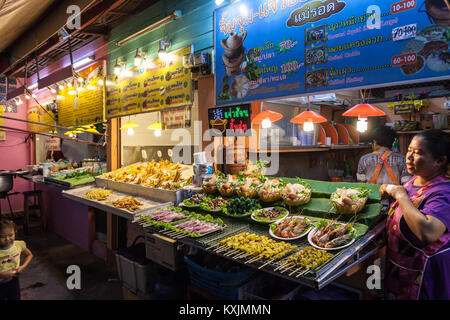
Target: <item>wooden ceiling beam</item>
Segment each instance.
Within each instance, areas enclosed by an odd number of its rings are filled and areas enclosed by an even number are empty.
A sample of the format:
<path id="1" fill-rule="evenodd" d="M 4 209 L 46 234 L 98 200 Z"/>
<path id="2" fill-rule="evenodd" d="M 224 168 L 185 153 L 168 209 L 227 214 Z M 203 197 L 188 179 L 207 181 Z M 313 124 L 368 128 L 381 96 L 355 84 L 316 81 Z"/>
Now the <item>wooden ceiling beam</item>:
<path id="1" fill-rule="evenodd" d="M 35 51 L 38 57 L 56 48 L 60 45 L 61 40 L 58 34 L 59 30 L 66 25 L 67 19 L 67 14 L 65 11 L 68 6 L 74 4 L 79 5 L 82 10 L 81 19 L 81 28 L 77 30 L 66 30 L 72 35 L 83 34 L 82 30 L 86 28 L 102 16 L 124 4 L 128 0 L 118 0 L 111 3 L 111 1 L 81 0 L 65 0 L 63 4 L 59 5 L 39 27 L 30 34 L 28 34 L 17 43 L 17 47 L 11 46 L 13 48 L 10 52 L 9 57 L 4 57 L 0 56 L 0 74 L 4 73 L 13 76 L 18 73 L 24 68 L 26 57 L 31 57 L 27 60 L 34 59 Z M 45 40 L 44 39 L 50 32 L 54 33 Z M 13 57 L 20 57 L 13 61 Z M 41 42 L 36 38 L 43 39 Z M 39 45 L 33 45 L 39 42 Z M 62 7 L 64 11 L 60 11 Z"/>
<path id="2" fill-rule="evenodd" d="M 108 27 L 96 26 L 89 26 L 79 32 L 81 34 L 90 35 L 101 36 L 105 36 L 109 33 L 109 29 Z"/>
<path id="3" fill-rule="evenodd" d="M 60 2 L 50 14 L 50 17 L 41 17 L 38 22 L 28 29 L 23 36 L 18 39 L 10 46 L 8 51 L 9 53 L 8 61 L 10 65 L 9 69 L 14 69 L 21 62 L 28 57 L 34 57 L 34 53 L 40 46 L 45 45 L 49 40 L 58 35 L 59 30 L 66 25 L 69 15 L 65 12 L 70 5 L 78 5 L 82 13 L 95 1 L 91 0 L 65 0 Z M 0 75 L 10 70 L 0 69 Z"/>

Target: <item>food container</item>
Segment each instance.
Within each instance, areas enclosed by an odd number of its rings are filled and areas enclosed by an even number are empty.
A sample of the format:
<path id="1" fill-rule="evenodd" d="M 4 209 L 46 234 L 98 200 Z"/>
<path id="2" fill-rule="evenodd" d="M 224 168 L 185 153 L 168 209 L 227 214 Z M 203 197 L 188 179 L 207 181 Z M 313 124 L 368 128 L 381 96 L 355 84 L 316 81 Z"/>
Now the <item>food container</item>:
<path id="1" fill-rule="evenodd" d="M 198 164 L 198 165 L 202 164 L 206 164 L 207 163 L 206 158 L 206 153 L 204 152 L 200 152 L 198 153 L 194 153 L 194 164 Z"/>
<path id="2" fill-rule="evenodd" d="M 434 129 L 447 129 L 448 125 L 448 116 L 445 114 L 434 114 L 433 117 L 433 123 Z"/>
<path id="3" fill-rule="evenodd" d="M 193 166 L 194 176 L 193 181 L 194 185 L 198 186 L 202 186 L 204 180 L 205 181 L 212 173 L 213 175 L 213 165 L 211 164 L 194 164 Z"/>
<path id="4" fill-rule="evenodd" d="M 50 168 L 51 168 L 53 164 L 51 163 L 44 163 L 43 166 L 43 175 L 44 177 L 48 177 L 49 175 Z"/>

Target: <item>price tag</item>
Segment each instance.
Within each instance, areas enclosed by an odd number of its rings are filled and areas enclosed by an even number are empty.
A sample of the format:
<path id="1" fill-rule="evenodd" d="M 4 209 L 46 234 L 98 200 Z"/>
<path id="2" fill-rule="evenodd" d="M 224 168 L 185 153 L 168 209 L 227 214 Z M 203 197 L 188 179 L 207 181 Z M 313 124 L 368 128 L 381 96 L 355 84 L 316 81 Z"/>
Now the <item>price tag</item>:
<path id="1" fill-rule="evenodd" d="M 417 3 L 416 0 L 405 0 L 392 4 L 391 7 L 391 13 L 393 14 L 401 12 L 415 8 Z"/>
<path id="2" fill-rule="evenodd" d="M 408 64 L 412 64 L 416 63 L 417 59 L 417 54 L 415 53 L 410 53 L 406 54 L 399 55 L 392 57 L 392 62 L 391 62 L 393 66 L 399 66 Z"/>
<path id="3" fill-rule="evenodd" d="M 417 28 L 417 24 L 409 24 L 411 25 L 401 26 L 403 27 L 398 27 L 392 30 L 392 40 L 394 41 L 398 41 L 416 37 Z"/>

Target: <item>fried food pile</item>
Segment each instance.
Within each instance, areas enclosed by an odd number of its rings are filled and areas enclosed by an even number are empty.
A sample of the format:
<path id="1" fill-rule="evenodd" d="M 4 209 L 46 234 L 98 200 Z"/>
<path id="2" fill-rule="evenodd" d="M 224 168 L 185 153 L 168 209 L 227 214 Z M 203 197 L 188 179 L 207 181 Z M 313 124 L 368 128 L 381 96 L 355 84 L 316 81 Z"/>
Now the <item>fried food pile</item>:
<path id="1" fill-rule="evenodd" d="M 120 208 L 125 209 L 131 212 L 134 212 L 140 209 L 141 206 L 143 206 L 143 203 L 130 196 L 126 197 L 122 197 L 122 198 L 112 202 L 112 205 L 117 208 Z"/>
<path id="2" fill-rule="evenodd" d="M 84 198 L 92 200 L 96 200 L 100 201 L 107 200 L 109 196 L 112 192 L 112 190 L 108 190 L 99 188 L 100 189 L 93 189 L 86 192 L 83 196 Z"/>
<path id="3" fill-rule="evenodd" d="M 181 175 L 181 168 L 180 164 L 175 164 L 167 160 L 156 162 L 154 160 L 151 162 L 146 162 L 128 166 L 124 168 L 121 168 L 111 172 L 102 174 L 101 177 L 103 178 L 126 183 L 142 185 L 147 187 L 160 188 L 168 190 L 176 190 L 181 189 L 183 181 L 185 182 Z"/>

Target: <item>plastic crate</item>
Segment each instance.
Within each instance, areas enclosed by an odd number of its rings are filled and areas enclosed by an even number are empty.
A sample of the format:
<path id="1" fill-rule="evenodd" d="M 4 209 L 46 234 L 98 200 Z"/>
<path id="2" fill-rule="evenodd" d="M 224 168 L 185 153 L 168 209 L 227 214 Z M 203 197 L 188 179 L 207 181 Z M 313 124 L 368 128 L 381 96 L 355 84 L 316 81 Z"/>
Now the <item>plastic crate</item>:
<path id="1" fill-rule="evenodd" d="M 123 286 L 130 291 L 134 293 L 147 293 L 148 284 L 150 280 L 150 273 L 152 264 L 142 265 L 136 262 L 129 259 L 122 255 L 116 253 L 116 260 L 119 278 L 122 282 Z"/>
<path id="2" fill-rule="evenodd" d="M 297 283 L 266 274 L 260 274 L 252 280 L 248 282 L 244 285 L 240 287 L 239 292 L 239 300 L 293 300 L 297 294 L 301 286 Z"/>
<path id="3" fill-rule="evenodd" d="M 239 288 L 245 283 L 250 280 L 253 275 L 256 271 L 250 267 L 241 272 L 220 272 L 208 269 L 199 265 L 185 256 L 184 260 L 187 264 L 190 277 L 190 281 L 193 286 L 204 291 L 205 291 L 218 298 L 231 300 L 235 300 L 239 298 Z"/>
<path id="4" fill-rule="evenodd" d="M 153 265 L 152 262 L 145 257 L 145 243 L 136 243 L 138 239 L 144 238 L 142 236 L 138 236 L 130 247 L 124 250 L 120 250 L 116 252 L 116 262 L 119 278 L 126 289 L 136 294 L 139 293 L 147 293 L 148 291 L 149 285 L 153 279 L 151 273 Z"/>

